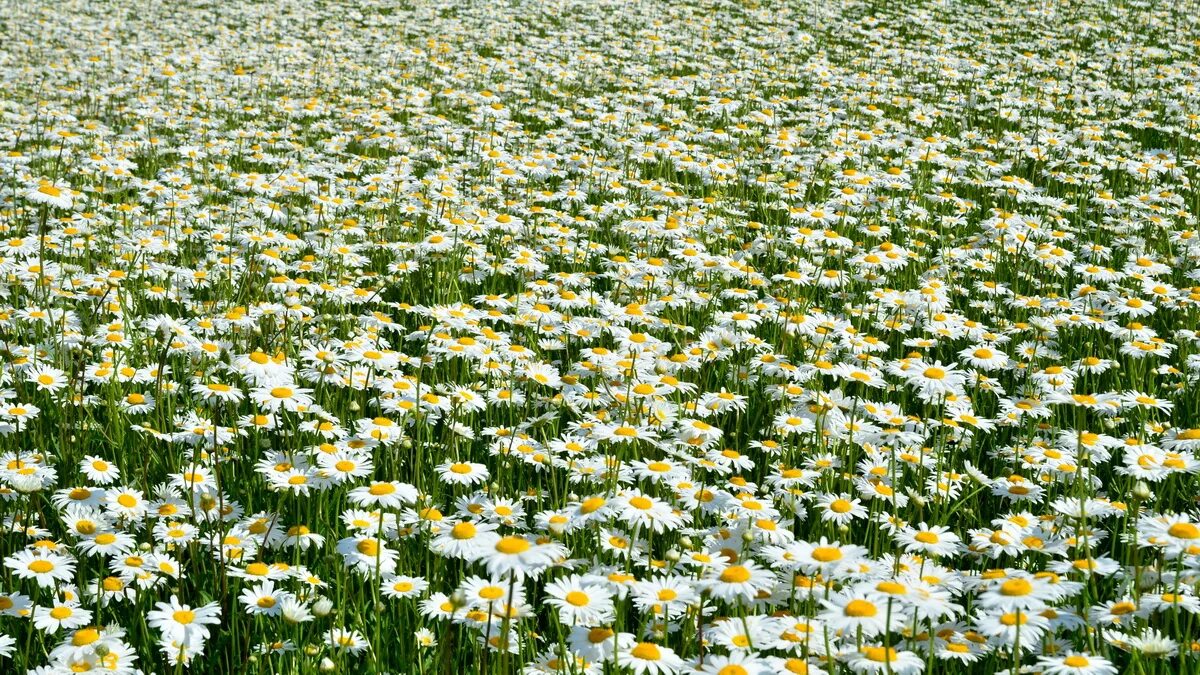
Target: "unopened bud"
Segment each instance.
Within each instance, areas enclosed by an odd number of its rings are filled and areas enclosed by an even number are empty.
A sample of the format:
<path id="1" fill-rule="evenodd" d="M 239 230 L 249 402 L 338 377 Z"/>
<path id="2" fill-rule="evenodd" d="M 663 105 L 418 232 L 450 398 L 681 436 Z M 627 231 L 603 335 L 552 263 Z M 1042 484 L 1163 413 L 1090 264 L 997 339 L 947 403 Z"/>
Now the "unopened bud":
<path id="1" fill-rule="evenodd" d="M 319 670 L 322 672 L 334 672 L 336 669 L 336 664 L 329 657 L 325 657 L 321 659 L 319 666 Z"/>
<path id="2" fill-rule="evenodd" d="M 1140 501 L 1144 501 L 1150 499 L 1152 496 L 1151 488 L 1145 481 L 1140 480 L 1133 486 L 1132 494 L 1134 498 Z"/>
<path id="3" fill-rule="evenodd" d="M 680 551 L 675 548 L 671 548 L 666 552 L 665 556 L 666 560 L 673 563 L 679 561 L 681 557 Z"/>
<path id="4" fill-rule="evenodd" d="M 321 597 L 312 606 L 312 612 L 316 618 L 322 618 L 330 614 L 334 604 L 327 598 Z"/>

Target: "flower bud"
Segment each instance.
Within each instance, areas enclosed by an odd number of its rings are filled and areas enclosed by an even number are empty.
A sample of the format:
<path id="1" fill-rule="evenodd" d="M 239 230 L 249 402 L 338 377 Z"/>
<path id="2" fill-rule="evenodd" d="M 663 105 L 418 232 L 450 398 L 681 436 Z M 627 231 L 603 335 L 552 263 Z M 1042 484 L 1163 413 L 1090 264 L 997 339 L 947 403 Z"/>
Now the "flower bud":
<path id="1" fill-rule="evenodd" d="M 1145 481 L 1140 480 L 1133 486 L 1132 494 L 1134 498 L 1140 501 L 1144 501 L 1150 499 L 1152 496 L 1151 488 Z"/>
<path id="2" fill-rule="evenodd" d="M 336 665 L 329 657 L 325 657 L 320 660 L 319 667 L 320 672 L 334 672 L 336 669 Z"/>
<path id="3" fill-rule="evenodd" d="M 315 617 L 320 618 L 327 616 L 331 613 L 334 604 L 327 598 L 321 597 L 314 602 L 311 609 Z"/>

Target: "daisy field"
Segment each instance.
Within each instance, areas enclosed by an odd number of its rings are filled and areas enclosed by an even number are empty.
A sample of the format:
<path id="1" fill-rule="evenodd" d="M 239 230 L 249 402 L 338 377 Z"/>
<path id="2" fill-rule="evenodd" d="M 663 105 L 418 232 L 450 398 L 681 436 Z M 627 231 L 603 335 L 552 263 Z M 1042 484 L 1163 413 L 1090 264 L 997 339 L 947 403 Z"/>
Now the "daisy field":
<path id="1" fill-rule="evenodd" d="M 1200 673 L 1200 189 L 1200 7 L 1191 0 L 776 0 L 362 0 L 67 0 L 6 3 L 0 28 L 0 672 L 23 674 L 725 675 L 1096 674 Z"/>

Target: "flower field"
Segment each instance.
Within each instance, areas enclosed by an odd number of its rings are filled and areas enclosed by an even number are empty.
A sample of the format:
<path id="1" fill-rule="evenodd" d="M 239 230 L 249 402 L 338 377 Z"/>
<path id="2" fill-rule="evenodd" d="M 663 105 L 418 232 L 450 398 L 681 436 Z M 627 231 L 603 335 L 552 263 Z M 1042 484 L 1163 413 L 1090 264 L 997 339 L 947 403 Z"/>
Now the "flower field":
<path id="1" fill-rule="evenodd" d="M 1067 675 L 1200 673 L 1200 163 L 1200 5 L 1136 0 L 553 1 L 40 1 L 10 5 L 0 19 L 0 673 L 95 673 L 717 675 L 988 673 Z"/>

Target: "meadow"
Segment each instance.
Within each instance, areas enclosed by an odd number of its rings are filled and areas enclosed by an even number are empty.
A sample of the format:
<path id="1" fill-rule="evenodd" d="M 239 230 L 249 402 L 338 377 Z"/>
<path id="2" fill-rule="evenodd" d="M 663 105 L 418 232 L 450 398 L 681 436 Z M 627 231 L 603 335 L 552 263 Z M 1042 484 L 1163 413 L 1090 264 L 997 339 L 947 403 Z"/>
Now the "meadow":
<path id="1" fill-rule="evenodd" d="M 31 0 L 0 12 L 0 673 L 160 674 L 883 675 L 986 673 L 1065 675 L 1200 673 L 1200 164 L 1200 4 L 1135 0 L 709 0 L 211 1 Z"/>

